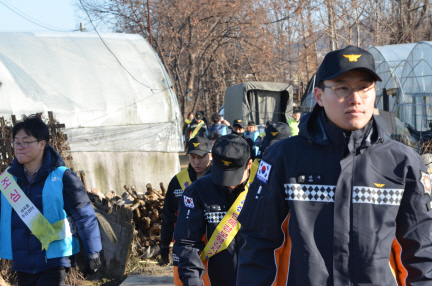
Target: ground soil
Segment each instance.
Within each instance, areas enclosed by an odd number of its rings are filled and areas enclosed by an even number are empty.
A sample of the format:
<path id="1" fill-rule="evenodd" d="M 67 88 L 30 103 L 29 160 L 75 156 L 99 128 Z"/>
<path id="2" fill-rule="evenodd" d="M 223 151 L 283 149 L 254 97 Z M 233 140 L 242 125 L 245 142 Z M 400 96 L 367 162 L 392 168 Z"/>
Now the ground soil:
<path id="1" fill-rule="evenodd" d="M 84 279 L 81 271 L 77 268 L 73 268 L 68 274 L 65 285 L 78 286 L 119 286 L 127 277 L 126 275 L 123 280 L 114 279 L 105 273 L 99 272 L 95 273 L 94 275 L 88 276 Z M 173 278 L 173 266 L 169 265 L 163 265 L 160 263 L 159 256 L 154 259 L 150 259 L 139 261 L 135 268 L 129 275 L 139 275 L 145 277 L 147 276 L 153 280 L 157 279 L 159 276 L 163 281 L 163 278 Z M 16 279 L 12 279 L 13 272 L 3 270 L 0 274 L 0 286 L 16 286 Z M 7 282 L 3 280 L 2 276 L 6 278 Z"/>

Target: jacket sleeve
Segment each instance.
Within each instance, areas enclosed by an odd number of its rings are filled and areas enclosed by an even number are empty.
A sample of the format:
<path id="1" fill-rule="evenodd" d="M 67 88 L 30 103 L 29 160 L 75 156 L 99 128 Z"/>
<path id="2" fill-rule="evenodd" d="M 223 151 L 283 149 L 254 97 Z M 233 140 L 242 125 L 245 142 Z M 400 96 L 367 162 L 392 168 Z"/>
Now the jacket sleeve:
<path id="1" fill-rule="evenodd" d="M 239 255 L 239 266 L 237 276 L 237 285 L 242 285 L 267 286 L 272 284 L 276 277 L 277 273 L 276 261 L 279 260 L 275 251 L 283 245 L 286 237 L 282 225 L 288 217 L 289 209 L 285 199 L 283 183 L 284 173 L 280 158 L 271 146 L 263 160 L 272 165 L 268 180 L 268 184 L 259 180 L 258 173 L 249 189 L 244 206 L 240 214 L 238 219 L 241 224 L 240 234 L 244 237 L 245 243 L 241 249 Z"/>
<path id="2" fill-rule="evenodd" d="M 180 188 L 180 184 L 176 184 L 177 179 L 175 175 L 174 178 L 170 181 L 165 198 L 164 203 L 162 214 L 161 235 L 161 246 L 165 247 L 169 247 L 169 246 L 173 239 L 174 229 L 177 218 L 176 214 L 178 210 L 178 206 L 174 191 L 175 191 L 176 187 Z"/>
<path id="3" fill-rule="evenodd" d="M 173 252 L 179 257 L 178 268 L 179 276 L 184 286 L 197 285 L 203 285 L 202 278 L 204 274 L 205 270 L 200 258 L 199 252 L 203 250 L 205 245 L 201 239 L 206 231 L 206 226 L 203 207 L 201 202 L 192 185 L 185 190 L 183 197 L 193 200 L 193 207 L 189 206 L 190 207 L 185 206 L 184 199 L 179 204 L 179 211 L 177 219 L 177 223 L 174 234 L 175 242 Z"/>
<path id="4" fill-rule="evenodd" d="M 407 170 L 406 182 L 403 196 L 396 220 L 396 238 L 401 250 L 400 256 L 402 261 L 403 266 L 407 271 L 406 285 L 414 286 L 421 285 L 432 285 L 432 211 L 430 191 L 430 183 L 428 186 L 429 177 L 428 173 L 420 157 L 416 155 L 417 161 L 414 167 L 409 167 Z M 420 182 L 426 182 L 425 185 Z"/>
<path id="5" fill-rule="evenodd" d="M 65 208 L 66 211 L 73 219 L 79 236 L 82 240 L 85 252 L 88 258 L 92 259 L 96 258 L 97 254 L 102 250 L 101 238 L 98 224 L 95 212 L 81 181 L 74 172 L 70 170 L 66 170 L 63 177 L 63 193 Z"/>

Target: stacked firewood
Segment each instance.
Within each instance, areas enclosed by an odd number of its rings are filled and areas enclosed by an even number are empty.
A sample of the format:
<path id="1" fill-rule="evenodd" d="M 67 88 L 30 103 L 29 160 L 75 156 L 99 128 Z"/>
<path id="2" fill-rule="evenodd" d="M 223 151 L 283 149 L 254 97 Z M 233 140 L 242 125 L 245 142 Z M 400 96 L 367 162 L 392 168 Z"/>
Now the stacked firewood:
<path id="1" fill-rule="evenodd" d="M 159 252 L 161 238 L 160 237 L 162 217 L 162 212 L 166 191 L 163 183 L 160 183 L 160 191 L 154 189 L 150 183 L 146 185 L 146 192 L 139 190 L 134 186 L 129 187 L 125 185 L 124 187 L 125 191 L 121 196 L 117 195 L 113 190 L 103 195 L 98 189 L 92 189 L 92 193 L 97 194 L 101 200 L 104 198 L 108 199 L 111 205 L 118 205 L 130 209 L 133 213 L 133 224 L 135 225 L 136 233 L 136 239 L 133 239 L 137 245 L 134 245 L 132 254 L 135 256 L 140 256 L 143 258 L 148 258 L 153 256 Z"/>

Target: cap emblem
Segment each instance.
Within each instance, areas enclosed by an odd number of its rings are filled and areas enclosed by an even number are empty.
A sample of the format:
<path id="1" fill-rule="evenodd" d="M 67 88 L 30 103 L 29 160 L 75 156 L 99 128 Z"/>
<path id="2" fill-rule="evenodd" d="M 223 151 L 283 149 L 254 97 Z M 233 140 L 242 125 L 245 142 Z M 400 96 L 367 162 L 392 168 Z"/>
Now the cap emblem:
<path id="1" fill-rule="evenodd" d="M 195 146 L 193 147 L 196 147 L 201 144 L 199 143 L 191 143 Z"/>
<path id="2" fill-rule="evenodd" d="M 272 136 L 276 136 L 279 132 L 271 132 Z"/>
<path id="3" fill-rule="evenodd" d="M 242 122 L 242 120 L 237 120 L 238 122 Z"/>
<path id="4" fill-rule="evenodd" d="M 385 184 L 374 183 L 375 186 L 381 188 L 379 187 L 383 187 Z"/>
<path id="5" fill-rule="evenodd" d="M 222 160 L 222 162 L 223 162 L 225 166 L 229 166 L 232 162 Z"/>
<path id="6" fill-rule="evenodd" d="M 348 58 L 350 62 L 357 62 L 357 59 L 361 57 L 361 55 L 355 55 L 352 54 L 348 55 L 344 55 L 344 57 Z"/>

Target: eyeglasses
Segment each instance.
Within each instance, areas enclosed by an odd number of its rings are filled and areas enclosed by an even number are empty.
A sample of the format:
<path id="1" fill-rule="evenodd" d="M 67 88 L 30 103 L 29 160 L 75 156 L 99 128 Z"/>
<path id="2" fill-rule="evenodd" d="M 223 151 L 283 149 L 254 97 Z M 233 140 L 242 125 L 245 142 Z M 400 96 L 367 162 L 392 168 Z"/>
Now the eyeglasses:
<path id="1" fill-rule="evenodd" d="M 28 148 L 30 144 L 39 141 L 37 140 L 33 140 L 35 141 L 27 142 L 11 142 L 11 144 L 12 148 L 16 148 L 16 147 L 20 146 L 25 149 L 26 148 Z"/>
<path id="2" fill-rule="evenodd" d="M 362 98 L 366 98 L 372 94 L 367 92 L 369 92 L 376 86 L 374 85 L 376 84 L 368 82 L 370 83 L 362 83 L 361 85 L 352 87 L 348 84 L 344 83 L 339 84 L 335 86 L 322 86 L 322 88 L 330 88 L 334 90 L 336 94 L 339 98 L 345 98 L 349 96 L 353 92 L 357 91 L 360 97 Z"/>

